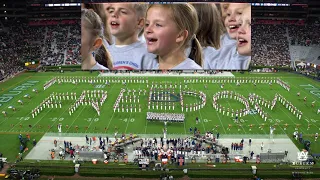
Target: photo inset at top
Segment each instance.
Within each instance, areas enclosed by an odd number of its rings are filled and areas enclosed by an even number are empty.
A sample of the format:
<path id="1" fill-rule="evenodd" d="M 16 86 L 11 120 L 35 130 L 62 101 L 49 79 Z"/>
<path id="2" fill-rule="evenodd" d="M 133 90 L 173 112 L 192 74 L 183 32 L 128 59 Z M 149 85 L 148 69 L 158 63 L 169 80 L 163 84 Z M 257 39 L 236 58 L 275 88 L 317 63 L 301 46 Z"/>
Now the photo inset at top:
<path id="1" fill-rule="evenodd" d="M 247 3 L 191 3 L 167 4 L 124 3 L 89 3 L 82 4 L 81 17 L 81 47 L 82 69 L 85 70 L 199 70 L 203 69 L 208 70 L 247 70 L 249 66 L 251 58 L 251 5 Z"/>

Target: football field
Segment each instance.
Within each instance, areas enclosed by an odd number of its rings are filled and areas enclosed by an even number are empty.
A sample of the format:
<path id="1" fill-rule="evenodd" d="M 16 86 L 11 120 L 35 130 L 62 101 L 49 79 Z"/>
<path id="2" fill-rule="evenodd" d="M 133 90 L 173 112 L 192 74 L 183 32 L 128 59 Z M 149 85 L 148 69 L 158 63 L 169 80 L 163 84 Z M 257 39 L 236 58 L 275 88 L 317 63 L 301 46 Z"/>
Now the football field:
<path id="1" fill-rule="evenodd" d="M 110 76 L 106 74 L 102 76 L 97 72 L 71 72 L 59 73 L 48 72 L 44 73 L 24 73 L 1 84 L 0 101 L 0 133 L 3 138 L 6 134 L 21 133 L 33 133 L 58 132 L 57 125 L 62 124 L 62 133 L 80 133 L 89 134 L 93 133 L 104 134 L 123 133 L 127 135 L 131 133 L 140 135 L 161 136 L 163 132 L 164 122 L 146 121 L 147 112 L 168 113 L 182 113 L 186 116 L 184 122 L 167 123 L 167 134 L 191 135 L 190 126 L 193 130 L 196 126 L 202 135 L 209 130 L 222 136 L 231 135 L 243 135 L 247 137 L 268 136 L 270 132 L 270 126 L 274 126 L 274 134 L 286 134 L 291 138 L 294 131 L 303 132 L 303 138 L 311 141 L 312 152 L 320 152 L 319 141 L 314 142 L 314 134 L 320 131 L 320 114 L 316 114 L 320 106 L 320 83 L 311 79 L 302 76 L 289 73 L 265 74 L 233 73 L 234 77 L 222 77 L 210 75 L 193 77 L 175 76 L 164 75 L 147 77 L 140 74 L 132 75 Z M 267 115 L 265 120 L 254 107 L 257 102 L 253 104 L 249 101 L 249 93 L 257 95 L 260 99 L 271 103 L 277 94 L 290 103 L 303 113 L 301 119 L 283 104 L 278 97 L 274 109 L 268 108 L 268 104 L 260 102 L 260 106 Z M 238 122 L 235 121 L 236 111 L 245 108 L 244 104 L 237 99 L 222 97 L 217 100 L 217 105 L 225 108 L 225 112 L 213 108 L 213 96 L 222 91 L 229 91 L 244 97 L 243 100 L 249 102 L 250 108 L 248 115 L 238 114 Z M 84 92 L 85 99 L 98 102 L 99 115 L 93 105 L 79 104 L 72 114 L 70 109 Z M 186 111 L 185 105 L 201 104 L 204 100 L 199 97 L 200 91 L 206 96 L 206 104 L 202 107 Z M 44 91 L 43 85 L 54 78 L 70 80 L 70 82 L 56 82 Z M 278 78 L 290 85 L 290 92 L 278 84 L 273 82 Z M 114 111 L 114 107 L 122 89 L 126 89 L 121 99 Z M 43 101 L 51 98 L 54 105 L 41 105 Z M 107 99 L 100 105 L 100 100 L 106 91 Z M 38 107 L 39 111 L 33 119 L 32 111 Z M 272 81 L 272 86 L 268 83 L 261 83 L 262 80 Z M 71 93 L 76 93 L 76 97 L 71 99 Z M 236 86 L 236 81 L 241 81 L 240 85 Z M 184 108 L 180 108 L 182 98 Z M 77 78 L 80 82 L 72 83 Z M 256 81 L 256 86 L 250 81 Z M 233 118 L 230 112 L 234 110 Z M 153 84 L 153 91 L 149 92 Z M 227 109 L 231 110 L 227 116 Z M 197 124 L 196 117 L 200 120 Z M 67 92 L 70 96 L 67 100 Z M 40 111 L 40 105 L 44 107 Z M 126 80 L 126 85 L 122 84 Z M 300 96 L 296 95 L 300 91 Z"/>

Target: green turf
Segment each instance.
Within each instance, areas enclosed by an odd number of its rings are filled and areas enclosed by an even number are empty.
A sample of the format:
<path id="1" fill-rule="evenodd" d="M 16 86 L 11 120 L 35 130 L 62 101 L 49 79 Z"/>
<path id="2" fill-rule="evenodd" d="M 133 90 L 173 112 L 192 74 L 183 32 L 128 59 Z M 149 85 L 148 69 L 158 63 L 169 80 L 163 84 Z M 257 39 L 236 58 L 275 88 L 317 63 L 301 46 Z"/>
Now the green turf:
<path id="1" fill-rule="evenodd" d="M 13 162 L 17 160 L 18 154 L 20 151 L 19 146 L 20 148 L 20 143 L 18 137 L 19 134 L 15 133 L 6 133 L 2 132 L 1 134 L 0 132 L 0 145 L 1 143 L 0 152 L 4 155 L 2 156 L 6 157 L 8 162 Z M 39 141 L 43 135 L 43 133 L 32 133 L 30 134 L 31 142 L 30 140 L 27 144 L 28 150 L 24 153 L 24 157 L 33 147 L 32 142 L 33 139 L 36 139 L 36 141 Z M 25 137 L 26 133 L 22 133 L 23 137 Z"/>
<path id="2" fill-rule="evenodd" d="M 69 84 L 55 84 L 43 92 L 43 84 L 54 77 L 61 76 L 98 76 L 98 73 L 83 72 L 49 73 L 45 73 L 25 73 L 20 75 L 1 84 L 0 100 L 3 102 L 5 97 L 10 96 L 4 94 L 17 94 L 8 103 L 0 102 L 0 112 L 5 111 L 8 113 L 7 118 L 0 114 L 0 126 L 1 140 L 5 133 L 21 133 L 31 132 L 35 133 L 56 132 L 58 131 L 56 127 L 58 123 L 62 123 L 63 127 L 63 132 L 74 133 L 106 133 L 110 134 L 115 132 L 117 127 L 118 133 L 153 134 L 161 134 L 163 129 L 163 123 L 147 122 L 146 117 L 148 97 L 151 82 L 183 82 L 183 78 L 177 77 L 149 77 L 149 89 L 144 83 L 128 84 L 127 89 L 147 89 L 146 96 L 140 95 L 140 103 L 142 107 L 142 112 L 131 113 L 113 112 L 113 106 L 123 85 L 118 83 L 111 83 L 111 85 L 100 88 L 96 86 L 105 83 L 97 83 L 93 85 L 82 83 L 77 85 Z M 266 123 L 259 115 L 248 115 L 241 118 L 241 126 L 234 123 L 232 118 L 221 114 L 212 107 L 212 95 L 221 90 L 220 83 L 208 83 L 208 89 L 204 89 L 204 83 L 196 83 L 188 84 L 188 88 L 198 91 L 203 91 L 206 95 L 207 99 L 207 103 L 205 107 L 199 111 L 185 113 L 186 117 L 185 123 L 168 123 L 168 134 L 189 134 L 189 127 L 197 127 L 201 132 L 210 131 L 219 132 L 222 136 L 225 134 L 240 134 L 255 137 L 259 135 L 269 135 L 269 125 L 276 125 L 275 134 L 288 134 L 290 138 L 298 123 L 300 124 L 299 131 L 303 132 L 304 136 L 312 142 L 312 152 L 316 153 L 320 153 L 320 146 L 319 142 L 314 142 L 314 134 L 320 130 L 320 116 L 315 113 L 320 106 L 318 101 L 320 96 L 313 95 L 310 91 L 319 94 L 320 83 L 302 76 L 288 73 L 266 74 L 245 74 L 235 73 L 235 77 L 278 77 L 291 85 L 291 92 L 287 91 L 277 84 L 273 84 L 272 88 L 267 84 L 259 84 L 255 87 L 251 84 L 242 84 L 236 87 L 235 83 L 230 84 L 226 83 L 224 90 L 234 91 L 248 97 L 249 93 L 255 93 L 270 101 L 273 99 L 276 93 L 280 94 L 303 112 L 303 116 L 301 120 L 297 118 L 282 105 L 278 102 L 273 111 L 266 110 L 269 114 L 269 118 Z M 31 115 L 31 111 L 53 92 L 77 92 L 78 97 L 83 90 L 97 90 L 99 89 L 108 91 L 108 97 L 101 109 L 101 114 L 100 118 L 91 106 L 80 106 L 71 117 L 67 111 L 73 101 L 62 101 L 63 105 L 62 109 L 55 109 L 48 108 L 41 112 L 34 120 Z M 229 99 L 222 99 L 218 101 L 223 106 L 238 109 L 245 107 L 237 101 Z M 18 141 L 13 138 L 12 141 L 8 141 L 5 146 L 0 146 L 0 152 L 6 152 L 11 153 L 7 150 L 16 146 Z M 191 103 L 198 102 L 200 98 L 184 95 L 184 103 Z M 309 85 L 309 84 L 319 89 L 318 90 L 306 89 L 300 85 Z M 176 101 L 175 110 L 176 113 L 181 113 L 180 105 Z M 195 117 L 199 117 L 201 123 L 196 126 Z M 316 101 L 316 105 L 313 109 L 311 105 L 311 101 Z M 25 93 L 31 95 L 30 99 L 24 98 Z M 303 96 L 308 98 L 306 105 L 303 102 Z M 15 106 L 17 110 L 8 109 L 9 106 Z M 19 105 L 18 100 L 23 100 L 24 105 Z M 32 92 L 33 89 L 38 89 L 39 93 Z M 285 124 L 288 124 L 288 129 L 284 130 Z M 301 92 L 301 96 L 297 97 L 297 92 Z M 78 132 L 75 128 L 75 125 L 79 127 Z M 308 130 L 308 121 L 311 127 Z M 174 93 L 179 93 L 177 88 Z M 229 123 L 232 127 L 228 130 Z M 67 124 L 70 129 L 65 129 Z M 159 111 L 149 110 L 155 112 L 161 112 Z M 262 124 L 264 128 L 259 128 Z M 17 92 L 20 88 L 21 93 Z"/>

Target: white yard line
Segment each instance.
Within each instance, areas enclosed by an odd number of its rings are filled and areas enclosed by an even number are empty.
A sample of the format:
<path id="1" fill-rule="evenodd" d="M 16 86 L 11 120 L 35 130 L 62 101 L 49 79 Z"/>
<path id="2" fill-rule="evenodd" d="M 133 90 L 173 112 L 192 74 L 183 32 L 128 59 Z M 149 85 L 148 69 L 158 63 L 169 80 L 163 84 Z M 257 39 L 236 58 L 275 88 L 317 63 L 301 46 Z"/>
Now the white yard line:
<path id="1" fill-rule="evenodd" d="M 217 115 L 219 119 L 220 123 L 223 128 L 225 134 L 227 134 L 227 133 L 224 127 L 220 117 L 218 113 L 216 112 Z M 210 93 L 210 96 L 207 92 L 206 94 L 207 101 L 206 105 L 208 105 L 209 101 L 209 99 L 212 95 Z M 201 120 L 204 127 L 202 116 L 200 110 L 199 111 L 201 118 Z M 211 83 L 209 84 L 214 84 L 212 82 L 208 82 L 208 84 Z M 208 90 L 204 90 L 207 91 L 208 93 Z"/>
<path id="2" fill-rule="evenodd" d="M 147 129 L 148 120 L 146 119 L 145 132 L 146 135 Z M 149 96 L 148 97 L 147 95 L 148 99 L 149 101 Z M 148 93 L 148 88 L 147 91 Z M 150 94 L 149 92 L 149 94 L 147 93 L 149 95 Z M 146 82 L 146 80 L 144 81 Z M 146 84 L 147 84 L 148 83 L 146 83 Z M 149 109 L 148 110 L 149 112 Z"/>
<path id="3" fill-rule="evenodd" d="M 124 133 L 126 134 L 127 129 L 131 119 L 132 113 L 131 111 L 129 117 L 126 128 Z M 139 83 L 139 85 L 138 89 L 140 89 L 141 83 Z M 139 95 L 139 97 L 140 97 L 140 96 Z"/>
<path id="4" fill-rule="evenodd" d="M 204 129 L 204 132 L 207 132 L 205 126 L 203 122 L 204 119 L 202 118 L 201 109 L 201 108 L 197 111 L 199 111 L 199 114 L 201 119 L 201 123 Z M 196 103 L 198 106 L 198 97 L 196 97 Z M 195 89 L 194 89 L 193 85 L 191 82 L 192 90 L 197 90 Z"/>
<path id="5" fill-rule="evenodd" d="M 74 123 L 78 118 L 82 112 L 85 108 L 85 104 L 84 106 L 83 104 L 82 109 L 81 111 L 76 118 L 75 117 L 72 123 L 69 127 L 67 131 L 66 130 L 66 134 L 69 130 L 70 128 L 71 130 L 72 126 Z"/>
<path id="6" fill-rule="evenodd" d="M 49 129 L 45 132 L 48 132 L 53 126 L 54 128 L 54 124 L 57 122 L 55 121 L 59 121 L 60 117 L 61 119 L 62 114 L 66 112 L 68 108 L 63 108 L 65 109 L 60 115 L 58 119 L 59 120 L 54 121 L 53 124 L 52 124 L 50 129 L 48 128 Z M 77 88 L 75 87 L 77 86 L 74 86 L 71 91 L 72 91 Z M 37 126 L 35 125 L 37 124 L 41 121 L 38 121 L 33 127 Z"/>
<path id="7" fill-rule="evenodd" d="M 317 101 L 318 100 L 314 98 L 312 94 L 302 87 L 297 86 L 293 84 L 291 85 L 295 87 L 298 89 L 303 89 L 304 92 L 305 90 L 305 94 L 306 94 L 310 97 L 311 96 L 313 100 Z M 316 125 L 317 124 L 312 122 L 310 123 L 314 125 L 319 129 L 320 129 L 320 127 Z M 305 120 L 308 119 L 312 119 L 310 118 L 305 118 Z M 310 82 L 312 80 L 310 80 L 307 78 Z M 308 121 L 307 121 L 308 123 L 310 122 Z"/>
<path id="8" fill-rule="evenodd" d="M 111 117 L 107 127 L 107 131 L 109 128 L 109 126 L 112 120 L 115 113 L 115 111 L 114 111 Z M 112 89 L 115 85 L 117 83 L 114 83 L 110 89 L 109 92 L 110 93 Z M 110 106 L 113 107 L 113 106 L 114 105 Z"/>
<path id="9" fill-rule="evenodd" d="M 186 124 L 185 119 L 183 123 L 184 125 L 185 136 L 186 134 L 187 136 Z M 184 82 L 180 80 L 183 78 L 177 77 L 178 86 L 177 87 L 179 86 L 180 82 Z M 180 101 L 181 101 L 180 99 L 179 104 L 181 104 Z M 181 89 L 178 90 L 179 92 L 180 90 Z M 176 88 L 173 89 L 175 89 L 176 91 Z M 174 85 L 172 86 L 174 87 Z"/>
<path id="10" fill-rule="evenodd" d="M 88 129 L 87 128 L 85 132 L 86 134 L 88 130 L 89 128 L 90 130 L 90 127 L 92 123 L 93 121 L 94 123 L 94 120 L 97 116 L 97 114 L 95 114 L 94 119 L 93 117 L 88 127 Z"/>
<path id="11" fill-rule="evenodd" d="M 4 121 L 5 123 L 7 118 L 8 119 L 12 117 L 13 115 L 14 117 L 14 113 L 12 116 L 9 116 L 3 120 L 0 124 L 1 125 Z M 19 99 L 23 99 L 23 95 L 24 96 L 26 92 L 22 93 L 21 92 L 21 96 L 20 94 Z M 24 120 L 20 120 L 17 124 L 13 126 L 13 128 L 17 125 L 21 123 L 21 121 L 22 121 Z M 6 108 L 2 107 L 4 108 L 0 111 L 7 109 L 9 109 L 7 108 L 11 105 L 7 105 L 9 106 L 6 106 Z M 16 84 L 19 84 L 23 81 L 27 81 L 25 80 L 23 80 L 18 83 Z M 28 113 L 27 116 L 24 117 L 27 117 L 32 113 Z M 39 85 L 34 86 L 36 87 L 40 86 L 41 88 L 41 84 Z M 12 99 L 16 99 L 18 97 L 16 96 Z M 33 77 L 31 76 L 25 79 L 30 79 L 28 78 Z M 33 100 L 29 99 L 29 102 Z M 41 82 L 40 80 L 39 82 Z"/>

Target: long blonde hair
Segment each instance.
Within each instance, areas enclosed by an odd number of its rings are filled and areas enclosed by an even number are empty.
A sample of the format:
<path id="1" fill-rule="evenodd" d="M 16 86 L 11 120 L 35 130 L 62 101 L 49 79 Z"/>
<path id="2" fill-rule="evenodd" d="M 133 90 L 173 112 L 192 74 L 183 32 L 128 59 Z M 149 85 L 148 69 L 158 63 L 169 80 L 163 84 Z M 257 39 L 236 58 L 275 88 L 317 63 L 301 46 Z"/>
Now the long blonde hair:
<path id="1" fill-rule="evenodd" d="M 88 4 L 84 4 L 84 8 L 87 9 L 91 9 L 96 13 L 98 14 L 104 24 L 105 25 L 108 25 L 106 24 L 107 22 L 107 15 L 104 10 L 103 4 L 99 3 L 92 3 Z M 113 44 L 112 41 L 111 32 L 110 34 L 109 28 L 108 28 L 105 26 L 104 31 L 104 36 L 106 40 L 108 43 L 109 44 Z"/>
<path id="2" fill-rule="evenodd" d="M 95 10 L 89 9 L 82 9 L 81 12 L 81 19 L 86 23 L 81 24 L 82 26 L 88 30 L 93 38 L 91 39 L 93 40 L 98 37 L 104 39 L 104 32 L 105 27 L 104 24 L 98 14 L 93 11 Z M 102 44 L 100 48 L 95 52 L 95 60 L 100 64 L 108 68 L 108 69 L 112 69 L 113 67 L 110 54 L 106 48 L 104 44 Z"/>
<path id="3" fill-rule="evenodd" d="M 203 62 L 202 55 L 202 48 L 196 36 L 197 31 L 199 26 L 199 23 L 197 14 L 196 10 L 191 4 L 187 3 L 182 3 L 184 4 L 173 4 L 153 5 L 149 6 L 148 10 L 149 9 L 154 6 L 160 6 L 168 9 L 171 11 L 173 20 L 176 24 L 179 30 L 186 30 L 188 31 L 188 35 L 181 47 L 181 48 L 186 49 L 190 41 L 192 42 L 191 52 L 189 57 L 195 61 L 196 63 L 202 67 Z"/>
<path id="4" fill-rule="evenodd" d="M 219 11 L 214 3 L 202 3 L 200 4 L 193 4 L 193 5 L 197 11 L 199 22 L 199 26 L 198 30 L 196 34 L 199 41 L 202 47 L 205 47 L 210 46 L 216 48 L 214 49 L 219 49 L 220 47 L 220 37 L 223 33 L 223 25 L 221 20 L 221 16 Z"/>

